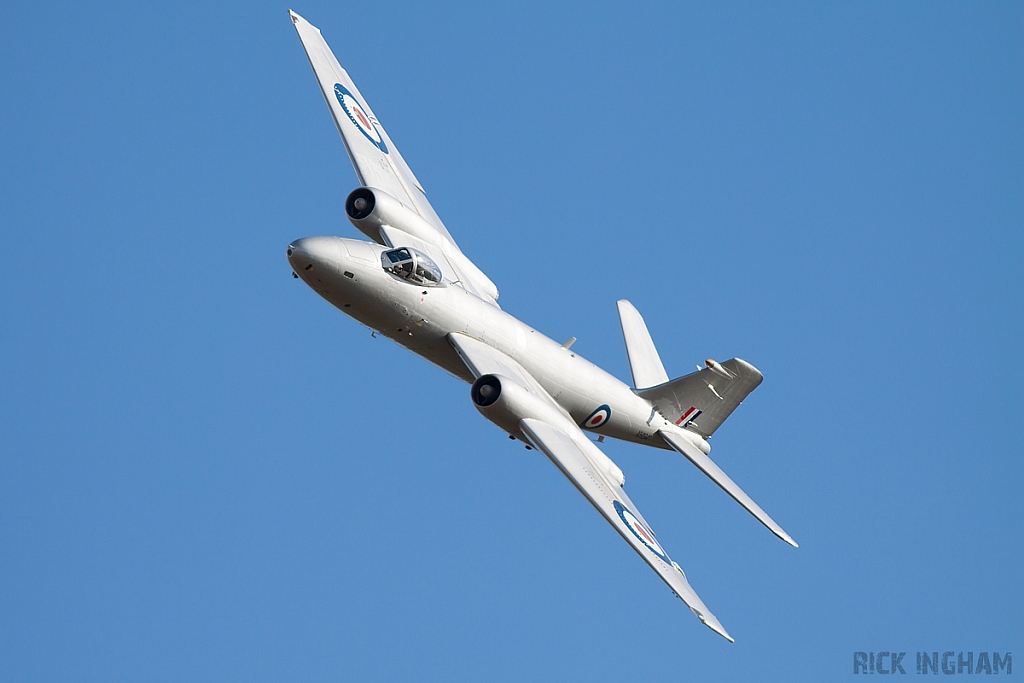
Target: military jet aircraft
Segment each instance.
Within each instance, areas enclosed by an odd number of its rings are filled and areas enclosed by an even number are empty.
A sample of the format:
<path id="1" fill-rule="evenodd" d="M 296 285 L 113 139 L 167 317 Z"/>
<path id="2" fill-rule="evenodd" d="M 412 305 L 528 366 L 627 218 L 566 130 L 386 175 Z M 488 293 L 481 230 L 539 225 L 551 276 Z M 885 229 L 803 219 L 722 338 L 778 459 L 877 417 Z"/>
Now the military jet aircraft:
<path id="1" fill-rule="evenodd" d="M 705 368 L 670 382 L 641 314 L 626 300 L 617 301 L 618 311 L 633 380 L 632 388 L 571 350 L 572 339 L 561 345 L 499 308 L 497 287 L 461 250 L 429 203 L 421 185 L 317 28 L 290 10 L 291 18 L 361 185 L 344 202 L 348 219 L 372 241 L 326 236 L 299 238 L 286 248 L 293 274 L 341 311 L 470 384 L 470 397 L 480 413 L 512 437 L 545 454 L 701 621 L 731 642 L 731 637 L 690 586 L 680 566 L 670 559 L 647 522 L 625 492 L 623 471 L 596 446 L 589 434 L 678 451 L 780 538 L 796 547 L 794 540 L 710 459 L 708 439 L 763 378 L 759 370 L 743 360 L 705 361 Z"/>

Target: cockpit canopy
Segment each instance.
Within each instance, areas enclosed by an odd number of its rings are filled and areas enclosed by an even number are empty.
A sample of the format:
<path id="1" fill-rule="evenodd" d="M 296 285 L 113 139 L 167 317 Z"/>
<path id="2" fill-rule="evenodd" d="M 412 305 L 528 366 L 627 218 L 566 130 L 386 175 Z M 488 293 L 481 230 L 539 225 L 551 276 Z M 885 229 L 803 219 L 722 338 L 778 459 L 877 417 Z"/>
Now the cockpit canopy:
<path id="1" fill-rule="evenodd" d="M 425 254 L 409 247 L 403 247 L 383 252 L 381 258 L 383 268 L 391 274 L 408 282 L 423 286 L 438 286 L 442 284 L 442 274 L 440 268 Z"/>

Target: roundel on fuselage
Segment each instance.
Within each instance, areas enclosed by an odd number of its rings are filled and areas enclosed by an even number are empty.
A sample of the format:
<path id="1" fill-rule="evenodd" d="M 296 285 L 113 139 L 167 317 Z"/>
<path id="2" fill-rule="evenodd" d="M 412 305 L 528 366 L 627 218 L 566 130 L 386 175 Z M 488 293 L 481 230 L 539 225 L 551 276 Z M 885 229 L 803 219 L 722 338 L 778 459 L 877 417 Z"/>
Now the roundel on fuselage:
<path id="1" fill-rule="evenodd" d="M 602 405 L 593 412 L 583 421 L 582 426 L 587 429 L 595 429 L 603 425 L 610 419 L 611 411 L 610 407 L 607 405 Z"/>
<path id="2" fill-rule="evenodd" d="M 388 154 L 388 149 L 380 133 L 368 115 L 350 91 L 339 83 L 334 86 L 336 97 L 350 120 L 361 133 L 382 152 Z"/>

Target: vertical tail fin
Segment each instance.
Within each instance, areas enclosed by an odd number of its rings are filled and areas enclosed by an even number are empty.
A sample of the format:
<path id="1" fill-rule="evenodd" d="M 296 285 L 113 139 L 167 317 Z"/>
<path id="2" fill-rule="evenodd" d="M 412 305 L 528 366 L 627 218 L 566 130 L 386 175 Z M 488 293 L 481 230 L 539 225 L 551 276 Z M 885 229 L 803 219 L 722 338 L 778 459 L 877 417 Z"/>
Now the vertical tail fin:
<path id="1" fill-rule="evenodd" d="M 705 438 L 710 437 L 743 400 L 762 382 L 763 376 L 755 367 L 743 360 L 734 358 L 720 363 L 709 360 L 706 368 L 661 385 L 637 391 L 640 396 L 652 402 L 658 411 L 667 419 Z"/>
<path id="2" fill-rule="evenodd" d="M 628 300 L 618 300 L 617 305 L 620 322 L 635 388 L 640 389 L 667 383 L 669 379 L 643 318 L 634 306 Z"/>

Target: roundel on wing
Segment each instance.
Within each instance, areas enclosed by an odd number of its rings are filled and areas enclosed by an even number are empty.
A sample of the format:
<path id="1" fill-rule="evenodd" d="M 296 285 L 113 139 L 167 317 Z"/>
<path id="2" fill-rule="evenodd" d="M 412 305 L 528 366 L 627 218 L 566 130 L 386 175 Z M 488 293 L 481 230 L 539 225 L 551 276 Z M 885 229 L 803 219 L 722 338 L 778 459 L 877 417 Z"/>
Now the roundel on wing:
<path id="1" fill-rule="evenodd" d="M 345 87 L 339 83 L 334 86 L 336 97 L 352 123 L 368 140 L 384 153 L 388 154 L 388 149 L 375 125 L 358 101 Z"/>
<path id="2" fill-rule="evenodd" d="M 671 563 L 670 559 L 655 539 L 653 532 L 617 500 L 612 503 L 614 503 L 614 507 L 620 518 L 637 538 L 658 557 L 666 563 Z"/>
<path id="3" fill-rule="evenodd" d="M 595 429 L 605 424 L 610 419 L 611 411 L 610 407 L 607 405 L 602 405 L 592 413 L 583 421 L 582 426 L 587 429 Z"/>

